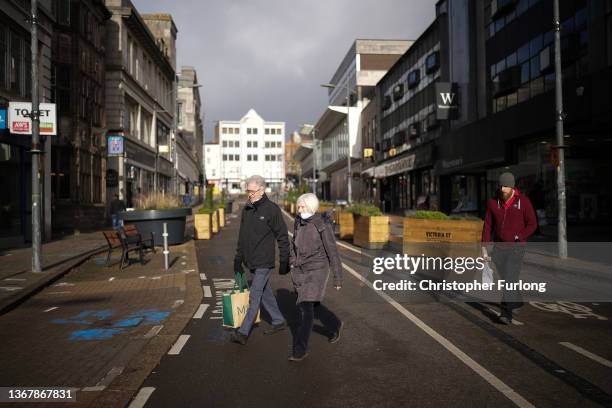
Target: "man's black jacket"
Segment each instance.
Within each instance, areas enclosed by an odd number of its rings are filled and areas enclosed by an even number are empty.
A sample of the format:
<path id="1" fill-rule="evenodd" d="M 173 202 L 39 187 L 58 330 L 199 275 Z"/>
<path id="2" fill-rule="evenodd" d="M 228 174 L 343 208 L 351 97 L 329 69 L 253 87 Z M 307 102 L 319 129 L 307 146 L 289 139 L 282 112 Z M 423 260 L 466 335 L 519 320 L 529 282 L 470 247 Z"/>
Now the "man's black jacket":
<path id="1" fill-rule="evenodd" d="M 279 273 L 284 274 L 289 271 L 289 246 L 287 226 L 283 220 L 280 208 L 264 194 L 261 199 L 254 203 L 247 202 L 242 212 L 240 229 L 234 265 L 234 271 L 242 271 L 243 262 L 249 269 L 264 268 L 274 268 L 275 262 L 275 240 L 278 241 L 279 253 Z"/>

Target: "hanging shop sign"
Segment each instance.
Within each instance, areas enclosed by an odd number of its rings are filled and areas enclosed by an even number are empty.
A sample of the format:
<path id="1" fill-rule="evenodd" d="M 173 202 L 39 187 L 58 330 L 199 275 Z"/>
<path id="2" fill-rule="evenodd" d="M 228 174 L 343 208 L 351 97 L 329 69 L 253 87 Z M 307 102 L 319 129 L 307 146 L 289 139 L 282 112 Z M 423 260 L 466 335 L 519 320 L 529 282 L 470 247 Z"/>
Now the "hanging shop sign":
<path id="1" fill-rule="evenodd" d="M 28 102 L 9 102 L 8 117 L 9 127 L 10 133 L 17 134 L 32 135 L 32 121 L 31 119 L 32 103 Z M 39 135 L 57 135 L 56 105 L 51 103 L 39 103 Z"/>
<path id="2" fill-rule="evenodd" d="M 435 83 L 436 101 L 436 119 L 441 120 L 456 119 L 458 114 L 459 101 L 457 87 L 457 83 L 440 82 Z"/>
<path id="3" fill-rule="evenodd" d="M 119 156 L 123 156 L 124 152 L 124 140 L 123 136 L 108 136 L 107 140 L 108 156 L 110 157 Z"/>

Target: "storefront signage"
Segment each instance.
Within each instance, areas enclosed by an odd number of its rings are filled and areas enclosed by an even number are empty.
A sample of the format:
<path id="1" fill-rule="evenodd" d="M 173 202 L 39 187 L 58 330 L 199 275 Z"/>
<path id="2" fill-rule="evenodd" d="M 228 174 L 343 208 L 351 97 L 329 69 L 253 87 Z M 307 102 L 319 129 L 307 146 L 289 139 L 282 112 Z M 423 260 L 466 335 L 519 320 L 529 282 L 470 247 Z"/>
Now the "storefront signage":
<path id="1" fill-rule="evenodd" d="M 7 127 L 6 119 L 7 117 L 7 113 L 6 109 L 0 109 L 0 129 L 6 129 Z"/>
<path id="2" fill-rule="evenodd" d="M 405 172 L 414 169 L 416 154 L 412 154 L 410 155 L 386 164 L 376 167 L 375 172 L 375 178 L 382 178 Z"/>
<path id="3" fill-rule="evenodd" d="M 123 136 L 108 136 L 107 142 L 108 152 L 108 157 L 117 156 L 123 156 L 124 152 L 124 141 Z"/>
<path id="4" fill-rule="evenodd" d="M 12 134 L 32 135 L 32 121 L 30 117 L 32 109 L 32 104 L 28 102 L 10 102 L 8 112 L 9 129 Z M 56 105 L 49 103 L 39 103 L 39 135 L 57 135 Z"/>
<path id="5" fill-rule="evenodd" d="M 117 187 L 118 185 L 118 174 L 117 170 L 112 169 L 108 169 L 106 175 L 106 186 L 109 187 Z"/>
<path id="6" fill-rule="evenodd" d="M 456 83 L 438 82 L 435 84 L 436 100 L 436 119 L 441 120 L 456 119 L 457 117 L 459 101 Z"/>

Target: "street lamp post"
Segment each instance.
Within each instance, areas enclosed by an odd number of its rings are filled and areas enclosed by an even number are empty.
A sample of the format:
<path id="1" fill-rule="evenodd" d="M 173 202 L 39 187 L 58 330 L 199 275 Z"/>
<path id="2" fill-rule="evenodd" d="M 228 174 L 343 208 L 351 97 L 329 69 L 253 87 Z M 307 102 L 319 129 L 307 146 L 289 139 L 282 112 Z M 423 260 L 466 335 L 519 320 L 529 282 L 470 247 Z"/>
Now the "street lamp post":
<path id="1" fill-rule="evenodd" d="M 556 110 L 556 138 L 558 153 L 557 176 L 558 202 L 558 249 L 560 258 L 564 259 L 568 257 L 566 224 L 566 200 L 565 177 L 564 147 L 564 119 L 562 89 L 561 49 L 561 30 L 560 19 L 559 0 L 554 0 L 554 20 L 555 42 L 555 88 Z"/>
<path id="2" fill-rule="evenodd" d="M 31 152 L 32 156 L 31 173 L 31 200 L 32 210 L 31 214 L 32 222 L 32 272 L 42 272 L 41 260 L 42 256 L 41 229 L 40 221 L 41 211 L 41 196 L 39 160 L 41 153 L 40 147 L 39 126 L 39 100 L 38 67 L 38 37 L 37 4 L 37 0 L 31 0 L 31 52 L 32 108 L 30 113 L 30 117 L 32 124 L 32 145 Z"/>
<path id="3" fill-rule="evenodd" d="M 350 119 L 349 121 L 350 113 L 350 75 L 346 82 L 346 107 L 347 109 L 345 127 L 346 127 L 347 141 L 347 172 L 348 176 L 347 195 L 347 201 L 349 205 L 352 203 L 352 182 L 351 159 L 351 151 L 350 128 Z M 330 84 L 321 84 L 322 87 L 333 89 L 338 85 L 329 83 Z"/>
<path id="4" fill-rule="evenodd" d="M 316 129 L 314 126 L 312 131 L 313 135 L 313 175 L 312 186 L 313 192 L 316 196 L 317 192 L 317 166 L 316 168 L 317 162 L 317 150 L 316 133 Z"/>

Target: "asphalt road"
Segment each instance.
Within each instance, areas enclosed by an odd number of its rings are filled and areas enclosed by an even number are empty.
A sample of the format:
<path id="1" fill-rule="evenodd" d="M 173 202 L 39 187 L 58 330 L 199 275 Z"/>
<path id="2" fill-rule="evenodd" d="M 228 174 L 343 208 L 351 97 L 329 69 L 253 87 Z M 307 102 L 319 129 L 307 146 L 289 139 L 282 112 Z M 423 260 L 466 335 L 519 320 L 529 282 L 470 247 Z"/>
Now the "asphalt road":
<path id="1" fill-rule="evenodd" d="M 612 406 L 612 323 L 612 304 L 527 303 L 510 326 L 498 325 L 495 318 L 496 304 L 458 302 L 452 296 L 417 293 L 409 296 L 377 293 L 371 287 L 371 264 L 367 253 L 344 243 L 340 248 L 345 270 L 344 288 L 339 292 L 328 289 L 325 304 L 346 323 L 342 338 L 337 344 L 329 344 L 323 328 L 316 327 L 312 337 L 310 355 L 301 363 L 288 363 L 296 318 L 295 299 L 289 277 L 274 275 L 272 285 L 291 329 L 272 336 L 263 336 L 264 322 L 254 330 L 246 346 L 228 343 L 228 332 L 221 326 L 219 297 L 232 279 L 232 262 L 239 219 L 232 218 L 229 225 L 212 241 L 197 241 L 197 252 L 206 304 L 185 329 L 181 339 L 144 383 L 131 406 L 162 407 L 295 407 L 514 406 Z"/>

